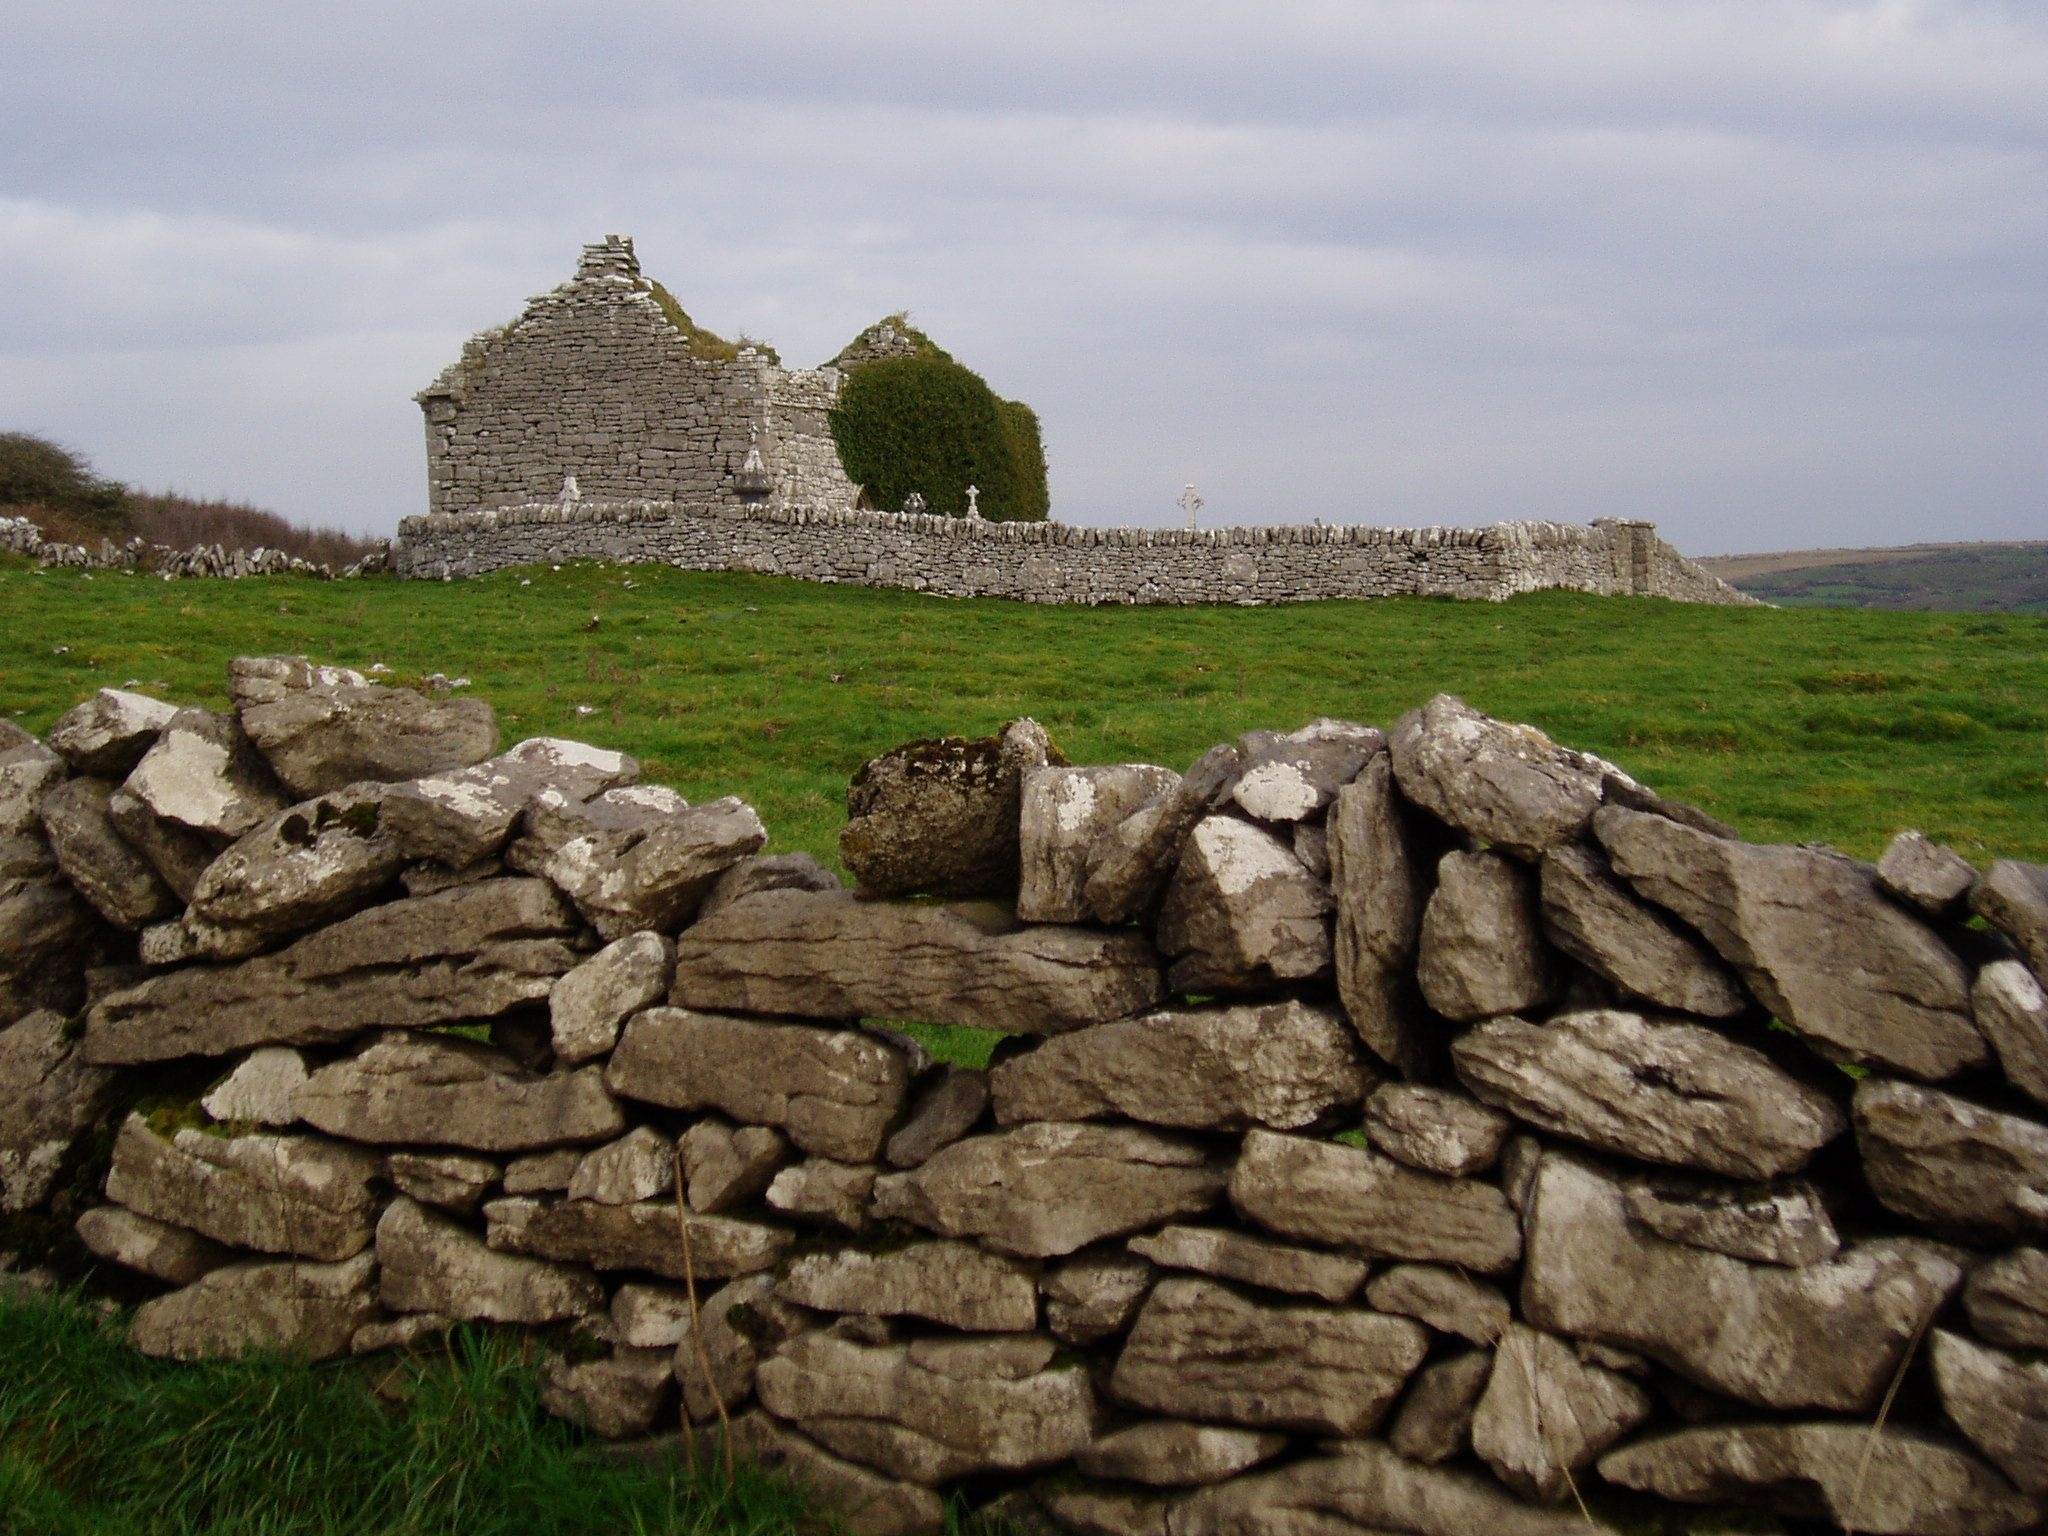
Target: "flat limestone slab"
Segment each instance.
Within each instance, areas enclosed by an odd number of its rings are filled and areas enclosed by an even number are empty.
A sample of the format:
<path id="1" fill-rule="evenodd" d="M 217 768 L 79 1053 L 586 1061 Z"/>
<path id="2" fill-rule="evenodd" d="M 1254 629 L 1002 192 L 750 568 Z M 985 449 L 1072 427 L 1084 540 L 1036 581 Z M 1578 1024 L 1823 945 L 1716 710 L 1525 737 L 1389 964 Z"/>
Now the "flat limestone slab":
<path id="1" fill-rule="evenodd" d="M 86 1060 L 105 1065 L 132 1065 L 191 1056 L 219 1056 L 259 1046 L 333 1043 L 373 1028 L 418 1028 L 488 1019 L 520 1006 L 545 1001 L 555 981 L 580 958 L 562 939 L 578 925 L 566 906 L 541 880 L 492 880 L 383 904 L 308 935 L 280 952 L 229 965 L 194 965 L 157 975 L 104 997 L 89 1010 L 82 1042 Z"/>
<path id="2" fill-rule="evenodd" d="M 1121 1401 L 1151 1412 L 1184 1414 L 1248 1426 L 1345 1437 L 1371 1434 L 1428 1349 L 1428 1332 L 1414 1321 L 1359 1308 L 1261 1304 L 1212 1281 L 1172 1276 L 1154 1286 L 1117 1361 L 1110 1388 Z"/>
<path id="3" fill-rule="evenodd" d="M 1957 1447 L 1905 1430 L 1839 1422 L 1804 1422 L 1703 1427 L 1641 1440 L 1606 1455 L 1598 1465 L 1606 1480 L 1668 1499 L 1698 1503 L 1747 1502 L 1860 1530 L 1998 1536 L 2032 1527 L 2041 1510 L 1982 1462 Z"/>
<path id="4" fill-rule="evenodd" d="M 168 1140 L 152 1132 L 140 1116 L 131 1114 L 117 1137 L 106 1189 L 108 1198 L 140 1214 L 199 1233 L 227 1245 L 332 1262 L 350 1258 L 369 1244 L 376 1201 L 372 1183 L 381 1171 L 381 1160 L 367 1151 L 320 1137 L 256 1135 L 226 1138 L 186 1128 Z"/>
<path id="5" fill-rule="evenodd" d="M 1220 1008 L 1165 1010 L 1061 1036 L 996 1066 L 990 1074 L 990 1090 L 998 1123 L 1120 1117 L 1184 1129 L 1235 1130 L 1255 1125 L 1292 1130 L 1316 1123 L 1340 1107 L 1353 1114 L 1375 1081 L 1354 1032 L 1337 1012 L 1291 1000 Z"/>
<path id="6" fill-rule="evenodd" d="M 572 1200 L 553 1204 L 515 1197 L 489 1202 L 485 1207 L 491 1248 L 569 1262 L 582 1262 L 601 1270 L 631 1269 L 682 1281 L 687 1275 L 681 1227 L 674 1202 L 643 1202 L 619 1207 Z M 698 1280 L 731 1278 L 770 1269 L 792 1245 L 796 1234 L 786 1229 L 738 1219 L 687 1213 L 691 1268 Z"/>
<path id="7" fill-rule="evenodd" d="M 1867 1412 L 1875 1407 L 1899 1361 L 1930 1317 L 1961 1285 L 1964 1273 L 1949 1249 L 1917 1238 L 1875 1239 L 1848 1244 L 1834 1259 L 1797 1268 L 1755 1263 L 1656 1238 L 1629 1220 L 1625 1187 L 1569 1154 L 1546 1153 L 1535 1178 L 1520 1312 L 1535 1327 L 1648 1355 L 1712 1391 L 1770 1408 Z"/>
<path id="8" fill-rule="evenodd" d="M 1824 849 L 1748 845 L 1714 837 L 1656 815 L 1610 806 L 1596 814 L 1592 824 L 1616 871 L 1641 896 L 1685 921 L 1737 970 L 1763 1005 L 1829 1060 L 1891 1070 L 1922 1080 L 1939 1080 L 1987 1061 L 1990 1049 L 1971 1021 L 1968 971 L 1926 923 L 1882 891 L 1873 868 Z"/>
<path id="9" fill-rule="evenodd" d="M 614 1093 L 680 1110 L 715 1109 L 743 1123 L 780 1128 L 804 1151 L 846 1162 L 870 1162 L 879 1156 L 885 1137 L 902 1108 L 912 1074 L 904 1054 L 873 1034 L 665 1007 L 645 1009 L 630 1020 L 605 1072 Z"/>
<path id="10" fill-rule="evenodd" d="M 143 1304 L 135 1311 L 130 1340 L 143 1354 L 186 1361 L 237 1356 L 251 1350 L 283 1350 L 315 1361 L 348 1354 L 355 1331 L 382 1316 L 373 1291 L 374 1258 L 367 1250 L 346 1261 L 329 1264 L 282 1261 L 247 1262 L 216 1269 L 182 1289 Z"/>
<path id="11" fill-rule="evenodd" d="M 604 1087 L 600 1069 L 592 1066 L 547 1076 L 530 1072 L 499 1051 L 463 1039 L 393 1031 L 379 1037 L 361 1053 L 315 1071 L 294 1096 L 294 1108 L 307 1123 L 346 1139 L 374 1144 L 444 1144 L 487 1153 L 513 1153 L 611 1140 L 626 1128 L 623 1112 Z"/>
<path id="12" fill-rule="evenodd" d="M 1231 1201 L 1242 1215 L 1279 1235 L 1325 1244 L 1368 1256 L 1457 1265 L 1480 1274 L 1500 1274 L 1511 1268 L 1522 1252 L 1522 1235 L 1515 1214 L 1498 1186 L 1472 1179 L 1451 1179 L 1417 1171 L 1373 1151 L 1302 1137 L 1255 1130 L 1247 1135 L 1230 1183 Z"/>
<path id="13" fill-rule="evenodd" d="M 1165 995 L 1159 957 L 1140 932 L 1020 926 L 1000 907 L 857 901 L 850 893 L 781 889 L 750 893 L 684 931 L 677 940 L 675 980 L 669 1001 L 684 1007 L 842 1020 L 870 1016 L 972 1026 L 1028 1034 L 1053 1034 L 1129 1016 L 1156 1004 Z"/>
<path id="14" fill-rule="evenodd" d="M 1122 1236 L 1206 1210 L 1220 1198 L 1229 1172 L 1198 1142 L 1134 1127 L 1038 1122 L 953 1143 L 914 1171 L 884 1176 L 875 1184 L 872 1214 L 880 1220 L 902 1219 L 949 1237 L 975 1237 L 995 1250 L 1026 1257 L 1062 1256 L 1106 1237 Z"/>

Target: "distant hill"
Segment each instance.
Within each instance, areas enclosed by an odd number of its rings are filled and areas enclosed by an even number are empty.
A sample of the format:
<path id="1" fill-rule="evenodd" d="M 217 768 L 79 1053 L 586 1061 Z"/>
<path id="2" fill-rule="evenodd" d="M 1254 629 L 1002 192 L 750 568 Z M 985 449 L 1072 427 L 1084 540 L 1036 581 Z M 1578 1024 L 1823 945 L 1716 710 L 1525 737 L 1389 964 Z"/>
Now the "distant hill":
<path id="1" fill-rule="evenodd" d="M 1904 610 L 1994 611 L 2048 615 L 2048 541 L 1931 543 L 1885 548 L 1812 550 L 1699 558 L 1697 564 L 1750 595 L 1781 606 L 1841 606 Z"/>

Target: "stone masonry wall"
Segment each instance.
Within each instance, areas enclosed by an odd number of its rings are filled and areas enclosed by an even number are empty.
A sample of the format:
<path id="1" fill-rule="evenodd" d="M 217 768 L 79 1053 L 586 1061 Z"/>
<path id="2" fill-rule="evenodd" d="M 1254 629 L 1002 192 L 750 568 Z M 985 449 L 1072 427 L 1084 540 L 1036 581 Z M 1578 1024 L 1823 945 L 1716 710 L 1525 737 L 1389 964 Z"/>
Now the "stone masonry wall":
<path id="1" fill-rule="evenodd" d="M 1439 696 L 1382 730 L 1332 719 L 1218 745 L 1190 766 L 1067 767 L 1029 719 L 983 741 L 918 742 L 869 762 L 852 780 L 841 851 L 859 894 L 807 857 L 764 853 L 766 829 L 738 800 L 692 806 L 619 754 L 556 739 L 502 745 L 488 704 L 387 690 L 295 657 L 234 662 L 229 715 L 103 690 L 38 740 L 0 725 L 0 1210 L 53 1216 L 156 1292 L 131 1317 L 136 1347 L 182 1360 L 278 1345 L 321 1357 L 433 1345 L 456 1321 L 545 1329 L 545 1401 L 636 1455 L 685 1452 L 684 1418 L 803 1481 L 857 1533 L 936 1533 L 948 1494 L 997 1505 L 1028 1530 L 1148 1536 L 1559 1536 L 1689 1528 L 1689 1506 L 1752 1506 L 1731 1529 L 1987 1536 L 2042 1528 L 2048 1456 L 2048 868 L 2001 860 L 1984 871 L 1908 832 L 1872 867 L 1815 846 L 1757 846 L 1593 758 Z M 934 1025 L 999 1032 L 988 1067 L 934 1061 Z"/>
<path id="2" fill-rule="evenodd" d="M 825 415 L 839 387 L 836 369 L 783 370 L 750 348 L 731 360 L 693 355 L 690 342 L 664 314 L 627 238 L 615 237 L 586 247 L 572 280 L 532 300 L 516 321 L 473 338 L 459 359 L 417 397 L 425 413 L 431 511 L 449 513 L 554 499 L 572 474 L 584 496 L 607 499 L 677 499 L 706 505 L 852 503 L 856 492 L 840 467 Z M 757 447 L 773 486 L 751 499 L 734 480 Z"/>
<path id="3" fill-rule="evenodd" d="M 1385 529 L 1348 525 L 1181 530 L 1105 529 L 851 510 L 745 509 L 667 503 L 597 504 L 537 505 L 402 520 L 395 554 L 400 575 L 428 579 L 472 576 L 511 566 L 582 559 L 669 564 L 696 570 L 745 570 L 826 582 L 1053 603 L 1257 603 L 1420 594 L 1498 600 L 1525 591 L 1555 588 L 1737 605 L 1754 601 L 1677 554 L 1647 523 L 1605 519 L 1592 526 L 1510 522 L 1483 529 Z"/>

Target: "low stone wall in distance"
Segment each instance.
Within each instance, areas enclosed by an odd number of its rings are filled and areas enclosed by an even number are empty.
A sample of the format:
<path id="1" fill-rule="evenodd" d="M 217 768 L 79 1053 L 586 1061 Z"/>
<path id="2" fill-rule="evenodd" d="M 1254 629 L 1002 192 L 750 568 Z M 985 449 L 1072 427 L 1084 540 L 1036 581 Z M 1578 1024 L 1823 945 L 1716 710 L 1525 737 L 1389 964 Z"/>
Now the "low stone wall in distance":
<path id="1" fill-rule="evenodd" d="M 1525 522 L 1475 529 L 1384 529 L 1345 524 L 1187 530 L 1085 528 L 1056 523 L 1012 523 L 854 510 L 745 509 L 660 502 L 584 502 L 409 517 L 401 521 L 395 556 L 400 575 L 423 579 L 461 578 L 514 566 L 587 559 L 784 575 L 806 580 L 1050 603 L 1106 604 L 1264 603 L 1412 595 L 1500 600 L 1520 592 L 1554 588 L 1712 603 L 1753 602 L 1660 541 L 1649 523 L 1605 519 L 1590 526 Z"/>
<path id="2" fill-rule="evenodd" d="M 105 538 L 95 547 L 45 540 L 39 527 L 27 517 L 0 517 L 0 550 L 32 556 L 40 566 L 106 571 L 141 571 L 167 579 L 198 577 L 237 579 L 254 576 L 303 575 L 329 579 L 351 579 L 390 568 L 390 550 L 378 549 L 338 569 L 268 548 L 243 549 L 214 544 L 180 549 L 135 538 L 118 543 Z"/>
<path id="3" fill-rule="evenodd" d="M 0 1202 L 65 1219 L 92 1252 L 157 1287 L 132 1315 L 137 1348 L 184 1360 L 277 1344 L 319 1356 L 430 1346 L 455 1320 L 544 1329 L 548 1405 L 642 1451 L 678 1445 L 682 1416 L 800 1479 L 860 1533 L 935 1533 L 954 1491 L 1040 1530 L 1180 1536 L 1281 1532 L 1526 1536 L 1683 1529 L 1687 1505 L 1752 1505 L 1810 1529 L 1986 1536 L 2040 1528 L 2048 1475 L 2048 868 L 2005 861 L 1981 871 L 1909 832 L 1873 867 L 1817 847 L 1757 846 L 1593 759 L 1441 696 L 1382 731 L 1335 720 L 1219 745 L 1187 768 L 1061 765 L 1030 720 L 982 742 L 923 742 L 870 762 L 852 783 L 842 851 L 860 894 L 805 856 L 773 855 L 751 809 L 643 784 L 630 758 L 561 740 L 502 745 L 487 704 L 394 691 L 290 657 L 236 661 L 228 715 L 102 691 L 40 740 L 0 739 Z M 1001 1031 L 987 1067 L 935 1061 L 927 1025 Z"/>

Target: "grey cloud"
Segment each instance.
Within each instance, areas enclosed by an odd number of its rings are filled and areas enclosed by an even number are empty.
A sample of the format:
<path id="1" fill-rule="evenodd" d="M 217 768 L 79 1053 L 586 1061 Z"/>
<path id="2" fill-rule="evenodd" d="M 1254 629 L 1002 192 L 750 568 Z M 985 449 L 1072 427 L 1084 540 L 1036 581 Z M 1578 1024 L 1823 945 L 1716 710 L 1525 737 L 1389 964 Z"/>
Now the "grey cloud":
<path id="1" fill-rule="evenodd" d="M 303 517 L 385 528 L 422 500 L 420 435 L 409 397 L 460 342 L 566 274 L 578 241 L 621 229 L 700 320 L 818 361 L 874 316 L 906 305 L 951 348 L 1044 416 L 1061 517 L 1169 523 L 1180 482 L 1201 478 L 1212 516 L 1483 523 L 1502 516 L 1651 514 L 1686 548 L 1904 540 L 1960 517 L 1981 537 L 2039 532 L 2048 293 L 2048 17 L 2019 3 L 1611 0 L 1081 5 L 759 3 L 742 8 L 357 5 L 346 31 L 240 0 L 171 8 L 121 4 L 25 16 L 0 75 L 0 134 L 27 149 L 0 179 L 0 418 L 69 438 L 130 479 L 236 488 Z"/>

